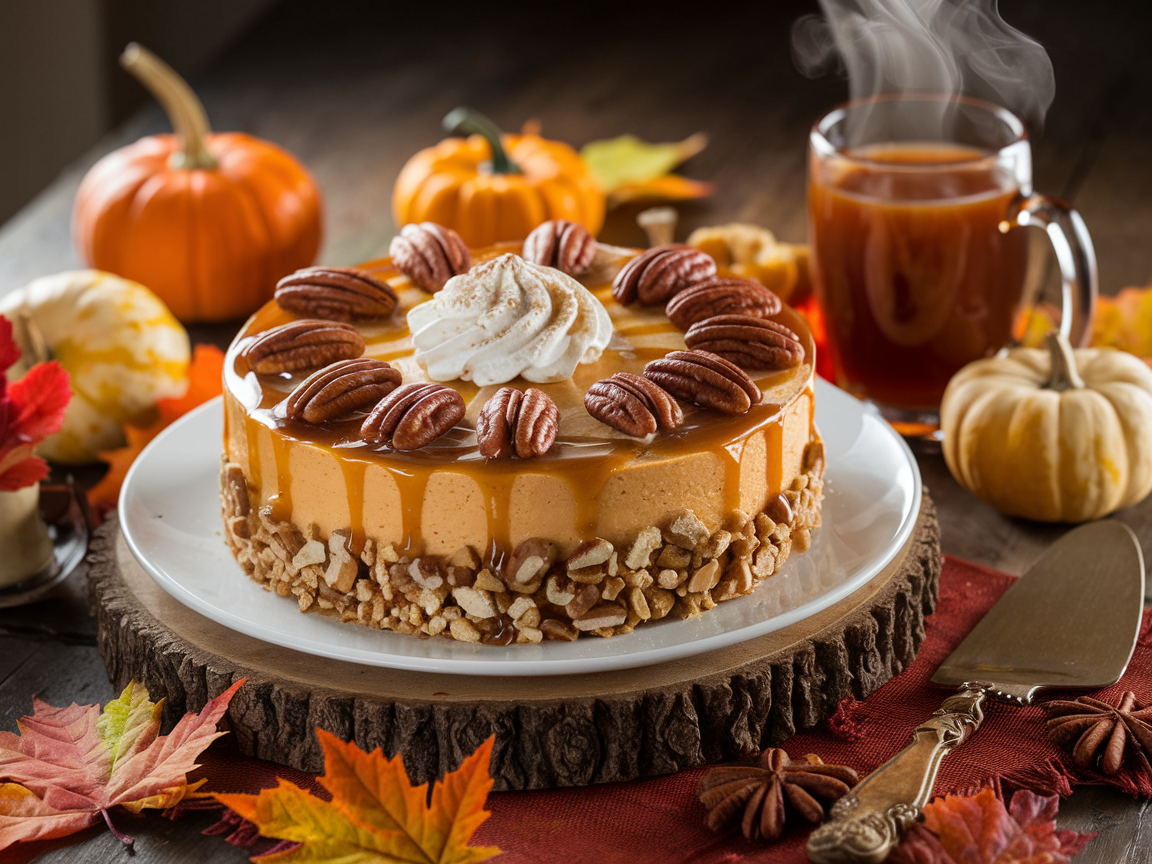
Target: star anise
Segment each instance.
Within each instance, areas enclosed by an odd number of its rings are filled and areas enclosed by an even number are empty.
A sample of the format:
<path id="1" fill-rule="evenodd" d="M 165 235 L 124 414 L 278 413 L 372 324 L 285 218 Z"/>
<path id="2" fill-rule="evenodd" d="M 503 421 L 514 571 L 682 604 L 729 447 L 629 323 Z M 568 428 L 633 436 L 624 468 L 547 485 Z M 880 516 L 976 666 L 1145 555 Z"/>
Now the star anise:
<path id="1" fill-rule="evenodd" d="M 1149 756 L 1152 752 L 1152 707 L 1137 709 L 1135 693 L 1125 692 L 1116 706 L 1088 696 L 1082 696 L 1073 701 L 1059 700 L 1043 703 L 1043 707 L 1048 716 L 1047 732 L 1050 739 L 1057 744 L 1072 746 L 1073 762 L 1082 767 L 1099 767 L 1100 771 L 1109 776 L 1116 775 L 1124 766 L 1128 750 L 1144 772 L 1152 773 Z"/>
<path id="2" fill-rule="evenodd" d="M 799 762 L 793 762 L 783 749 L 769 748 L 752 764 L 724 766 L 710 770 L 702 777 L 698 790 L 699 799 L 709 810 L 706 824 L 712 831 L 719 831 L 739 821 L 744 835 L 749 840 L 776 840 L 783 831 L 788 810 L 797 813 L 809 822 L 818 823 L 824 818 L 824 802 L 831 803 L 848 793 L 858 781 L 857 772 L 845 766 L 826 765 L 815 754 L 808 754 Z"/>

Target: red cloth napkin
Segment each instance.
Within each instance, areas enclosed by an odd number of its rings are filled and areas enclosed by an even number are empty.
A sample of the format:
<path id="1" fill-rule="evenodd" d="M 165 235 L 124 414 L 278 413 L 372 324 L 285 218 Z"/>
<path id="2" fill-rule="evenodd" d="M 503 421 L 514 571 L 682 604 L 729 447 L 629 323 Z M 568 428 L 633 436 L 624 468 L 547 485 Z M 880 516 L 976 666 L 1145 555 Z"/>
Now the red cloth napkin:
<path id="1" fill-rule="evenodd" d="M 794 825 L 776 845 L 756 845 L 745 841 L 738 831 L 717 835 L 704 828 L 705 811 L 694 794 L 705 767 L 658 779 L 574 789 L 493 793 L 488 800 L 492 816 L 477 832 L 472 842 L 502 848 L 501 864 L 635 864 L 651 860 L 675 864 L 721 864 L 725 862 L 804 862 L 807 829 Z M 849 765 L 864 775 L 908 744 L 912 731 L 938 708 L 948 692 L 927 685 L 933 671 L 1013 582 L 1013 577 L 948 556 L 941 577 L 939 607 L 927 622 L 927 637 L 912 665 L 862 703 L 848 699 L 822 728 L 796 735 L 782 746 L 794 758 L 813 752 L 829 763 Z M 1016 708 L 990 701 L 985 703 L 985 721 L 977 733 L 944 761 L 936 786 L 936 794 L 973 791 L 985 785 L 1020 787 L 1044 794 L 1069 794 L 1073 783 L 1103 782 L 1103 778 L 1075 768 L 1069 755 L 1046 740 L 1041 707 Z M 275 784 L 275 773 L 300 783 L 301 773 L 246 758 L 242 763 L 218 764 L 210 749 L 203 760 L 214 791 L 252 791 Z M 1142 705 L 1152 698 L 1152 619 L 1146 611 L 1138 645 L 1126 675 L 1118 684 L 1096 695 L 1107 699 L 1132 689 Z M 1147 780 L 1121 774 L 1120 785 L 1132 794 L 1152 795 Z"/>

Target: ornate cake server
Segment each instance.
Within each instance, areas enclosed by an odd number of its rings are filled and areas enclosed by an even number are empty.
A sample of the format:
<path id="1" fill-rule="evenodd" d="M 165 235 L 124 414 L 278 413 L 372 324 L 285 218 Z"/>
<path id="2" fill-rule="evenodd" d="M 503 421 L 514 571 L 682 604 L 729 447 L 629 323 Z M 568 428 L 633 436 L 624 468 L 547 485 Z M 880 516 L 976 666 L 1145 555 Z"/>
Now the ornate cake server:
<path id="1" fill-rule="evenodd" d="M 1046 688 L 1098 689 L 1117 682 L 1129 662 L 1140 628 L 1144 595 L 1144 565 L 1141 549 L 1133 532 L 1121 522 L 1109 520 L 1084 525 L 1061 538 L 1016 581 L 944 662 L 931 679 L 933 684 L 960 688 L 913 735 L 913 742 L 870 774 L 833 807 L 829 821 L 812 833 L 808 843 L 809 858 L 819 864 L 884 861 L 930 799 L 941 760 L 979 727 L 983 719 L 982 702 L 990 695 L 1015 706 L 1030 705 L 1036 692 Z"/>

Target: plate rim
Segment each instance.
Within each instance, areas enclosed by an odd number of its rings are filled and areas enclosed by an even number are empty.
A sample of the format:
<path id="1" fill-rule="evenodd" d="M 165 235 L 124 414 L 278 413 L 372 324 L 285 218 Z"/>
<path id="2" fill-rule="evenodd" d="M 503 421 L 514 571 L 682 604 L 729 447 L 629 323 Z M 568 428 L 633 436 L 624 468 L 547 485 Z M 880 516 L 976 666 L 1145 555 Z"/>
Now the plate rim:
<path id="1" fill-rule="evenodd" d="M 257 625 L 203 600 L 150 560 L 131 530 L 133 521 L 128 510 L 130 493 L 150 454 L 176 428 L 195 421 L 200 415 L 222 409 L 223 396 L 215 397 L 181 417 L 145 446 L 126 473 L 117 507 L 120 528 L 131 553 L 150 578 L 169 595 L 188 608 L 225 628 L 265 643 L 311 655 L 367 667 L 422 672 L 429 674 L 529 677 L 584 674 L 636 668 L 680 660 L 727 648 L 793 625 L 831 607 L 873 580 L 896 556 L 907 543 L 915 527 L 923 495 L 923 483 L 918 464 L 908 444 L 871 403 L 862 402 L 825 379 L 816 378 L 816 387 L 836 391 L 860 411 L 861 416 L 871 416 L 894 442 L 911 470 L 913 503 L 890 542 L 843 583 L 797 607 L 750 626 L 660 648 L 650 648 L 628 654 L 568 658 L 507 661 L 488 656 L 466 656 L 449 660 L 384 652 L 365 657 L 362 649 L 327 647 L 327 643 L 296 637 L 264 625 Z M 237 575 L 248 578 L 236 563 Z M 528 646 L 511 646 L 518 650 Z"/>

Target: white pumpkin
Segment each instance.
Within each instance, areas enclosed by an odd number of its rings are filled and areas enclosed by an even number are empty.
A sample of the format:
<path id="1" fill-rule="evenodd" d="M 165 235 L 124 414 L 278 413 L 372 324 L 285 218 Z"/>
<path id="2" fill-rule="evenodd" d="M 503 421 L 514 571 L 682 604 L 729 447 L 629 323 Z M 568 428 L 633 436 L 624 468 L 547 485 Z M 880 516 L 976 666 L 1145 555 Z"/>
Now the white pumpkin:
<path id="1" fill-rule="evenodd" d="M 158 399 L 181 395 L 186 388 L 190 346 L 187 333 L 159 298 L 141 284 L 96 270 L 78 270 L 39 278 L 0 299 L 0 313 L 14 323 L 14 333 L 23 353 L 21 362 L 8 374 L 18 377 L 37 359 L 57 359 L 69 374 L 73 395 L 60 432 L 46 439 L 36 450 L 50 460 L 68 463 L 93 462 L 99 452 L 124 445 L 123 424 L 148 424 Z"/>
<path id="2" fill-rule="evenodd" d="M 1079 522 L 1091 520 L 1136 503 L 1152 492 L 1152 371 L 1140 358 L 1109 348 L 1072 350 L 1065 337 L 1050 333 L 1047 349 L 1018 348 L 968 364 L 953 377 L 945 392 L 940 411 L 944 456 L 951 473 L 961 485 L 1003 513 L 1042 521 Z"/>

